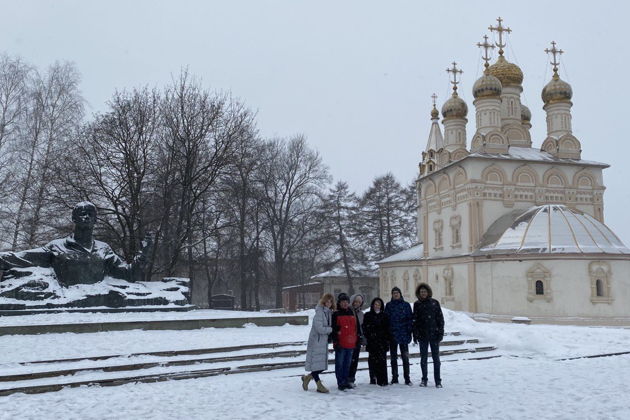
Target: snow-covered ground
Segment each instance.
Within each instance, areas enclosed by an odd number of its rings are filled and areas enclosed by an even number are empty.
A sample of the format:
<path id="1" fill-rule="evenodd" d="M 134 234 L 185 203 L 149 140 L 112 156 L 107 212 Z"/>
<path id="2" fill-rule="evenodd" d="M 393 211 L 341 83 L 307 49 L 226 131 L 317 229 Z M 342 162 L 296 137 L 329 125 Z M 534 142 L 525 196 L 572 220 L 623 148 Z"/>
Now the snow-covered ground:
<path id="1" fill-rule="evenodd" d="M 0 418 L 133 419 L 268 419 L 310 419 L 316 417 L 395 418 L 528 419 L 630 419 L 630 355 L 561 361 L 566 358 L 616 352 L 630 351 L 630 329 L 489 323 L 477 323 L 461 313 L 445 311 L 447 331 L 460 331 L 462 335 L 479 338 L 481 344 L 496 345 L 502 357 L 488 360 L 444 362 L 442 366 L 443 389 L 396 386 L 384 388 L 369 385 L 366 371 L 359 372 L 357 390 L 337 392 L 333 374 L 323 375 L 323 381 L 332 389 L 329 395 L 301 391 L 300 369 L 288 369 L 149 384 L 131 384 L 113 387 L 85 387 L 35 395 L 14 394 L 0 399 Z M 281 327 L 249 327 L 237 329 L 208 329 L 189 331 L 127 331 L 85 334 L 58 334 L 0 337 L 0 375 L 14 372 L 17 362 L 58 358 L 228 346 L 242 344 L 299 341 L 307 339 L 309 327 L 285 325 Z M 412 379 L 417 384 L 420 378 L 418 360 L 413 358 Z"/>
<path id="2" fill-rule="evenodd" d="M 148 321 L 179 320 L 229 318 L 299 315 L 308 315 L 311 311 L 300 312 L 288 314 L 265 311 L 256 312 L 219 310 L 202 309 L 184 312 L 130 312 L 108 313 L 81 313 L 77 312 L 47 313 L 29 315 L 7 316 L 0 316 L 0 326 L 41 325 L 76 323 L 117 322 Z"/>

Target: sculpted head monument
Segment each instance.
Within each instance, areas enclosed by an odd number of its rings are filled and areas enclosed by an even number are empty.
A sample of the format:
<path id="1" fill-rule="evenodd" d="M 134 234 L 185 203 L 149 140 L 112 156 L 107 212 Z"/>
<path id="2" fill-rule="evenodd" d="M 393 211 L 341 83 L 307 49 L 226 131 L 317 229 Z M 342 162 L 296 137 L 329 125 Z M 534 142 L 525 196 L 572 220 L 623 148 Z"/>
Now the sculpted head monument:
<path id="1" fill-rule="evenodd" d="M 0 253 L 0 268 L 4 273 L 4 278 L 19 277 L 32 274 L 31 268 L 37 267 L 46 268 L 52 268 L 59 284 L 66 287 L 78 284 L 92 284 L 102 281 L 106 276 L 127 281 L 133 281 L 142 280 L 145 267 L 145 254 L 151 243 L 147 243 L 139 255 L 130 263 L 124 262 L 111 248 L 108 244 L 93 239 L 93 230 L 96 222 L 97 212 L 96 206 L 89 202 L 79 202 L 72 211 L 72 220 L 74 224 L 74 233 L 65 238 L 56 239 L 41 247 L 25 251 Z"/>

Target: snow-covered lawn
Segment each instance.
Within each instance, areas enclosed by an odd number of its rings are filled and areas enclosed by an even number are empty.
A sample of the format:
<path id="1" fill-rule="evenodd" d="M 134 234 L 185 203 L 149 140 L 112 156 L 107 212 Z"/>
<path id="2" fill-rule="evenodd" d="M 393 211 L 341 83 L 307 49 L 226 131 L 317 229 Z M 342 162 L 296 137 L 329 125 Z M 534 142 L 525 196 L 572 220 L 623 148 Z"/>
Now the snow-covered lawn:
<path id="1" fill-rule="evenodd" d="M 0 398 L 0 418 L 13 419 L 44 418 L 67 419 L 303 419 L 339 417 L 391 419 L 396 418 L 525 419 L 630 419 L 630 355 L 562 361 L 558 359 L 615 352 L 630 351 L 630 329 L 488 323 L 476 323 L 462 313 L 445 311 L 447 331 L 460 331 L 463 335 L 479 338 L 481 345 L 496 345 L 502 357 L 488 360 L 444 362 L 442 367 L 443 389 L 396 386 L 384 388 L 369 385 L 366 371 L 359 371 L 357 390 L 337 392 L 333 374 L 323 375 L 323 381 L 332 389 L 329 395 L 301 391 L 300 369 L 288 369 L 149 384 L 131 384 L 114 387 L 86 387 L 36 395 L 15 394 Z M 282 327 L 249 327 L 238 329 L 209 329 L 190 331 L 127 331 L 89 334 L 60 334 L 0 337 L 0 375 L 15 369 L 15 362 L 55 358 L 223 346 L 259 343 L 299 341 L 306 339 L 310 327 L 286 325 Z M 418 360 L 413 359 L 412 380 L 417 384 L 421 378 Z"/>
<path id="2" fill-rule="evenodd" d="M 0 326 L 41 325 L 79 323 L 114 322 L 151 321 L 176 320 L 205 319 L 232 318 L 278 316 L 307 315 L 314 311 L 297 312 L 288 314 L 265 311 L 256 312 L 240 311 L 214 310 L 206 309 L 204 310 L 196 310 L 184 312 L 131 312 L 109 313 L 73 313 L 69 312 L 63 313 L 46 313 L 30 315 L 8 316 L 0 316 Z"/>

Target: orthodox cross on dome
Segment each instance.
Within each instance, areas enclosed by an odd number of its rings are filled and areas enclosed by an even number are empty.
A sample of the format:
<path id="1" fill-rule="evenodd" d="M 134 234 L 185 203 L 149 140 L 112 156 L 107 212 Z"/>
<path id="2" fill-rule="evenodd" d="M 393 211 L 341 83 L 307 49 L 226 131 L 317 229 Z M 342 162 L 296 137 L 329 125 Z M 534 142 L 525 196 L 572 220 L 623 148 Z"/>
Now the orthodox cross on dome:
<path id="1" fill-rule="evenodd" d="M 456 62 L 451 63 L 453 64 L 452 68 L 448 68 L 445 70 L 449 73 L 452 73 L 453 80 L 449 82 L 453 84 L 453 89 L 455 95 L 457 91 L 457 85 L 461 82 L 457 80 L 458 74 L 462 74 L 464 72 L 456 67 Z"/>
<path id="2" fill-rule="evenodd" d="M 478 42 L 476 45 L 479 47 L 484 49 L 484 52 L 482 58 L 484 61 L 484 67 L 487 69 L 489 66 L 490 57 L 489 54 L 489 50 L 495 48 L 495 46 L 489 43 L 488 42 L 488 36 L 484 34 L 483 39 L 484 37 L 484 42 L 482 43 Z"/>
<path id="3" fill-rule="evenodd" d="M 431 111 L 431 118 L 433 119 L 437 119 L 439 115 L 439 113 L 436 107 L 436 101 L 438 96 L 434 93 L 431 95 L 433 106 L 433 107 Z"/>
<path id="4" fill-rule="evenodd" d="M 549 63 L 553 65 L 554 77 L 558 77 L 558 65 L 560 64 L 558 60 L 559 56 L 565 52 L 561 49 L 557 49 L 556 46 L 557 45 L 555 41 L 551 41 L 552 48 L 550 49 L 545 49 L 546 54 L 552 54 L 554 60 Z"/>
<path id="5" fill-rule="evenodd" d="M 494 31 L 498 32 L 499 42 L 494 44 L 499 48 L 499 55 L 503 55 L 504 50 L 503 49 L 506 45 L 503 41 L 503 32 L 511 33 L 512 30 L 508 27 L 503 27 L 502 25 L 503 19 L 500 17 L 497 18 L 498 24 L 496 27 L 490 26 L 488 28 L 491 32 L 495 32 Z"/>

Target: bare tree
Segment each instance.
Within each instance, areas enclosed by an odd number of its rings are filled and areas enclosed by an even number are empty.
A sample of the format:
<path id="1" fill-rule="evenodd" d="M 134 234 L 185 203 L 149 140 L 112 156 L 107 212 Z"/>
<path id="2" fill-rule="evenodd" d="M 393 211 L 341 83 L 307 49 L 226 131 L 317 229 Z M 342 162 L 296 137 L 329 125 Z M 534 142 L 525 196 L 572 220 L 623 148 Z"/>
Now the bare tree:
<path id="1" fill-rule="evenodd" d="M 324 166 L 318 153 L 309 148 L 304 137 L 299 135 L 287 140 L 275 140 L 268 143 L 262 160 L 261 179 L 263 194 L 262 198 L 268 230 L 268 243 L 273 256 L 275 270 L 276 306 L 282 307 L 282 288 L 285 283 L 285 266 L 291 254 L 316 226 L 316 210 L 320 202 L 318 196 L 321 186 L 325 185 L 329 179 L 326 167 Z"/>
<path id="2" fill-rule="evenodd" d="M 163 258 L 167 275 L 171 275 L 179 262 L 183 251 L 187 251 L 188 275 L 194 285 L 194 250 L 196 243 L 194 232 L 197 204 L 207 194 L 231 161 L 234 145 L 237 139 L 249 135 L 254 116 L 239 102 L 232 99 L 226 95 L 214 95 L 201 87 L 200 83 L 192 78 L 187 71 L 183 71 L 178 79 L 166 89 L 161 109 L 164 128 L 163 138 L 160 143 L 159 177 L 162 187 L 162 206 L 163 216 L 158 229 L 158 239 L 164 242 Z"/>
<path id="3" fill-rule="evenodd" d="M 17 205 L 12 237 L 12 248 L 15 249 L 19 243 L 33 248 L 41 239 L 40 234 L 47 235 L 41 231 L 51 219 L 50 181 L 54 172 L 55 159 L 66 158 L 62 146 L 77 130 L 83 115 L 83 99 L 79 90 L 80 75 L 72 63 L 54 63 L 45 74 L 34 72 L 30 82 L 23 119 L 19 148 L 20 162 L 16 178 L 18 180 Z"/>
<path id="4" fill-rule="evenodd" d="M 157 134 L 160 127 L 159 108 L 159 93 L 145 88 L 128 92 L 116 92 L 108 104 L 108 109 L 104 114 L 96 115 L 93 121 L 85 126 L 80 135 L 71 145 L 72 154 L 58 170 L 62 185 L 60 189 L 59 199 L 63 200 L 67 197 L 73 200 L 84 199 L 94 202 L 99 208 L 99 218 L 105 228 L 103 234 L 123 255 L 129 262 L 137 254 L 142 239 L 150 228 L 148 227 L 151 221 L 147 215 L 150 204 L 149 184 L 155 162 L 155 150 L 158 138 Z"/>
<path id="5" fill-rule="evenodd" d="M 11 202 L 10 198 L 14 195 L 16 186 L 14 172 L 17 167 L 15 160 L 19 155 L 15 150 L 16 142 L 19 136 L 22 126 L 26 120 L 24 116 L 28 94 L 28 81 L 32 69 L 18 58 L 13 58 L 4 54 L 0 56 L 0 204 L 0 234 L 0 250 L 5 245 L 11 245 L 11 232 L 13 228 L 14 213 L 15 209 L 10 206 Z"/>

